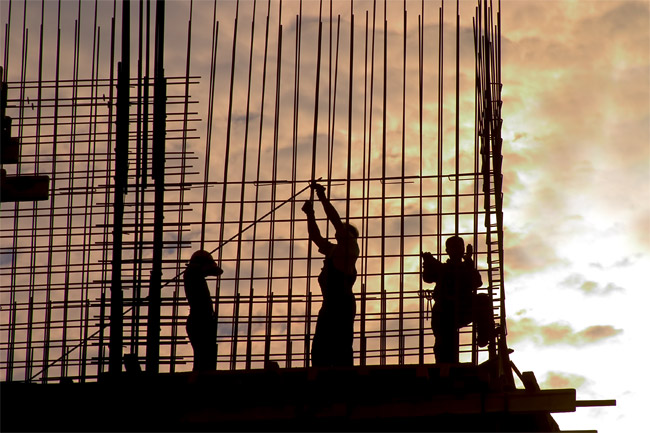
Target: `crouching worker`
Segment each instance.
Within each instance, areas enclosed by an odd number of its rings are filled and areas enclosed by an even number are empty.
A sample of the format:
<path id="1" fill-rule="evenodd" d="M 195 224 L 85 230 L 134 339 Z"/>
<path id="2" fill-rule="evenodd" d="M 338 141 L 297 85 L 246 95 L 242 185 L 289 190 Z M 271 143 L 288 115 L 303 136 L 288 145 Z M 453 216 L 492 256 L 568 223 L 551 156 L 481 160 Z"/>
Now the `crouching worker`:
<path id="1" fill-rule="evenodd" d="M 356 312 L 356 301 L 352 290 L 357 275 L 355 264 L 359 254 L 359 248 L 357 243 L 358 231 L 353 225 L 342 222 L 337 212 L 325 195 L 325 187 L 312 181 L 312 187 L 323 207 L 328 219 L 335 228 L 335 236 L 337 243 L 332 243 L 322 237 L 315 220 L 312 200 L 306 201 L 302 208 L 307 217 L 309 238 L 318 248 L 320 253 L 325 255 L 324 264 L 318 279 L 323 297 L 323 302 L 318 316 L 315 333 L 312 341 L 311 360 L 313 366 L 353 366 L 353 351 L 354 319 Z"/>
<path id="2" fill-rule="evenodd" d="M 216 370 L 217 350 L 216 340 L 217 322 L 212 306 L 212 302 L 205 276 L 220 276 L 224 272 L 216 263 L 209 252 L 202 250 L 198 250 L 191 257 L 184 274 L 184 290 L 191 309 L 187 320 L 186 329 L 194 354 L 194 360 L 193 371 Z"/>
<path id="3" fill-rule="evenodd" d="M 474 321 L 478 336 L 477 342 L 481 347 L 487 345 L 494 337 L 494 321 L 492 313 L 492 303 L 487 295 L 476 295 L 476 289 L 482 285 L 482 279 L 474 264 L 472 257 L 472 246 L 468 243 L 466 252 L 463 239 L 458 236 L 454 236 L 447 239 L 445 248 L 449 258 L 445 263 L 440 262 L 429 252 L 422 253 L 422 279 L 428 283 L 436 283 L 433 293 L 434 304 L 432 309 L 431 324 L 435 339 L 434 348 L 437 363 L 459 363 L 459 329 Z"/>

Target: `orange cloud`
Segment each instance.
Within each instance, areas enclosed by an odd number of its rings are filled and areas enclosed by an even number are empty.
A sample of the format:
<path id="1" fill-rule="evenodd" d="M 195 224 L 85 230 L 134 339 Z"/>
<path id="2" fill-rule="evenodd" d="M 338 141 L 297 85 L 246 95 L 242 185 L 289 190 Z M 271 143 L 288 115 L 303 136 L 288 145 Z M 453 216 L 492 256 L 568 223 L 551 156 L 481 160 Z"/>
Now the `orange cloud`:
<path id="1" fill-rule="evenodd" d="M 595 343 L 608 338 L 621 334 L 624 330 L 615 328 L 610 325 L 595 325 L 576 332 L 569 324 L 561 322 L 555 322 L 548 324 L 539 324 L 536 320 L 529 318 L 518 319 L 507 319 L 508 331 L 508 340 L 510 344 L 521 342 L 527 340 L 532 340 L 535 344 L 542 345 L 552 345 L 563 344 L 577 346 Z"/>
<path id="2" fill-rule="evenodd" d="M 527 272 L 540 271 L 549 267 L 563 263 L 565 261 L 557 255 L 551 239 L 535 232 L 530 232 L 523 234 L 510 231 L 506 238 L 505 257 L 505 266 L 508 276 L 515 276 Z"/>
<path id="3" fill-rule="evenodd" d="M 582 376 L 574 374 L 552 371 L 547 373 L 545 379 L 540 384 L 540 388 L 545 389 L 574 388 L 578 389 L 587 382 L 586 378 Z"/>
<path id="4" fill-rule="evenodd" d="M 586 343 L 595 342 L 599 340 L 614 336 L 624 332 L 620 329 L 616 329 L 611 326 L 603 326 L 597 325 L 595 326 L 591 326 L 583 330 L 576 334 L 578 340 Z"/>

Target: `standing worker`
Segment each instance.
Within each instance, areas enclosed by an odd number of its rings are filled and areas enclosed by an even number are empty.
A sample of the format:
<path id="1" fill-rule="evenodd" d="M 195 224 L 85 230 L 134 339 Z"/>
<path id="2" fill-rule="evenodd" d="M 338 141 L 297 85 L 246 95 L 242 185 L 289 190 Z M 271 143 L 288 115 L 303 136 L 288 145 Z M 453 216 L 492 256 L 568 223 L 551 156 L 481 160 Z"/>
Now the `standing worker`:
<path id="1" fill-rule="evenodd" d="M 337 212 L 325 195 L 325 187 L 313 181 L 311 185 L 322 205 L 328 219 L 335 228 L 335 236 L 337 243 L 332 243 L 322 237 L 315 220 L 312 200 L 305 201 L 302 210 L 307 216 L 309 238 L 318 248 L 319 252 L 325 255 L 324 264 L 318 279 L 324 300 L 320 310 L 312 343 L 311 360 L 313 366 L 353 366 L 353 351 L 354 319 L 356 312 L 356 301 L 352 290 L 357 274 L 355 263 L 359 256 L 359 248 L 357 242 L 359 232 L 353 225 L 342 222 Z"/>
<path id="2" fill-rule="evenodd" d="M 446 249 L 449 259 L 444 263 L 438 260 L 429 252 L 422 252 L 422 279 L 428 283 L 437 283 L 433 292 L 434 305 L 432 309 L 431 324 L 435 339 L 434 352 L 437 363 L 459 363 L 459 328 L 468 325 L 475 317 L 475 311 L 476 289 L 482 285 L 481 277 L 474 264 L 472 257 L 472 245 L 468 243 L 466 253 L 463 239 L 458 236 L 452 236 L 446 240 Z"/>
<path id="3" fill-rule="evenodd" d="M 214 314 L 210 293 L 205 276 L 220 276 L 224 272 L 216 263 L 211 254 L 204 250 L 198 250 L 191 257 L 184 274 L 184 287 L 186 296 L 190 306 L 190 311 L 187 321 L 186 328 L 194 353 L 194 362 L 193 371 L 207 371 L 216 369 L 217 351 L 216 339 L 217 327 L 217 320 Z"/>

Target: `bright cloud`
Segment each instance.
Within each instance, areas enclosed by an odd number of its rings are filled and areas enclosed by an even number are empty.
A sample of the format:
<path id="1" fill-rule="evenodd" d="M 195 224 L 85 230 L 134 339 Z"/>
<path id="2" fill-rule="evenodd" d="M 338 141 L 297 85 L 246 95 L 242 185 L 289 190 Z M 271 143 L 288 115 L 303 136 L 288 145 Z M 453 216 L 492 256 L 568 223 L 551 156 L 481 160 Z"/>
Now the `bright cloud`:
<path id="1" fill-rule="evenodd" d="M 538 345 L 557 345 L 562 344 L 576 346 L 581 346 L 596 343 L 623 333 L 623 329 L 618 329 L 609 325 L 596 325 L 590 326 L 579 331 L 575 331 L 569 323 L 565 322 L 554 322 L 547 324 L 541 324 L 536 320 L 531 318 L 515 319 L 507 319 L 508 331 L 508 342 L 511 344 L 516 344 L 525 340 L 530 340 Z"/>

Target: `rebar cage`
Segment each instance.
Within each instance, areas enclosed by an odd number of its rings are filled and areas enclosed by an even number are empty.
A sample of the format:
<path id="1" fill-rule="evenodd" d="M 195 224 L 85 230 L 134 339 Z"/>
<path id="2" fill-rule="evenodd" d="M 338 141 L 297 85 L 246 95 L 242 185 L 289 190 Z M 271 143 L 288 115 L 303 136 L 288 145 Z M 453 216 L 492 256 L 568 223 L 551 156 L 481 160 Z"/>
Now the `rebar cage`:
<path id="1" fill-rule="evenodd" d="M 316 280 L 323 258 L 309 242 L 302 202 L 310 198 L 309 181 L 319 178 L 340 215 L 359 229 L 361 254 L 357 266 L 354 354 L 356 365 L 434 363 L 425 289 L 420 276 L 420 252 L 428 251 L 445 261 L 444 240 L 457 233 L 474 246 L 474 258 L 484 283 L 479 292 L 491 295 L 501 340 L 506 337 L 503 289 L 499 15 L 494 23 L 491 3 L 472 6 L 473 20 L 460 22 L 460 8 L 432 2 L 247 2 L 13 2 L 2 4 L 4 31 L 3 80 L 8 89 L 6 114 L 12 117 L 11 135 L 20 139 L 20 162 L 2 165 L 10 177 L 31 173 L 50 176 L 48 200 L 1 203 L 1 261 L 0 367 L 5 381 L 88 381 L 113 368 L 122 370 L 122 354 L 134 354 L 149 371 L 174 372 L 191 370 L 192 351 L 184 329 L 188 308 L 180 278 L 190 256 L 197 248 L 211 251 L 225 273 L 209 281 L 218 320 L 218 369 L 262 368 L 269 359 L 284 367 L 309 367 L 310 343 L 322 297 Z M 476 347 L 472 326 L 461 329 L 461 361 L 479 363 L 487 359 L 487 350 Z M 318 203 L 315 214 L 324 236 L 334 236 Z"/>

